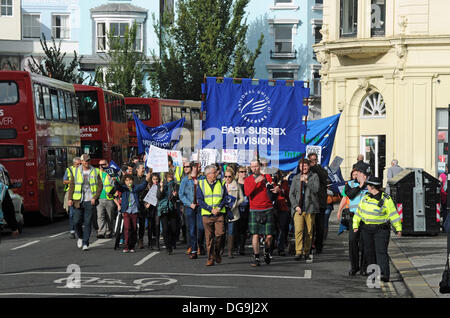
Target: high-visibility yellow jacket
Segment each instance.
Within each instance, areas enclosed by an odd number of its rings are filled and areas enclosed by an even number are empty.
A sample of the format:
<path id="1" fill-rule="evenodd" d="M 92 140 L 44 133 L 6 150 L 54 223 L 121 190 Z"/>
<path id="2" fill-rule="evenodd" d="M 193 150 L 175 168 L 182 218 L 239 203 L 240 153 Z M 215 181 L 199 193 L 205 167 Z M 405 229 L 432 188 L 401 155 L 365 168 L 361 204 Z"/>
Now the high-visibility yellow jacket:
<path id="1" fill-rule="evenodd" d="M 68 199 L 74 201 L 74 207 L 79 208 L 81 197 L 82 199 L 82 189 L 83 179 L 82 166 L 80 166 L 75 169 L 74 177 L 71 181 L 69 186 L 69 190 Z M 91 167 L 91 171 L 89 177 L 89 181 L 92 194 L 94 199 L 98 199 L 102 191 L 103 187 L 102 179 L 101 178 L 101 174 L 98 168 Z"/>
<path id="2" fill-rule="evenodd" d="M 378 200 L 372 197 L 368 194 L 363 197 L 360 203 L 357 208 L 353 218 L 353 228 L 359 228 L 360 221 L 362 221 L 366 224 L 381 224 L 389 222 L 393 225 L 396 231 L 402 231 L 402 226 L 401 219 L 398 213 L 394 203 L 391 197 L 384 193 L 382 193 L 382 199 Z M 383 198 L 384 196 L 384 201 L 381 207 L 379 207 L 379 203 Z"/>
<path id="3" fill-rule="evenodd" d="M 74 172 L 75 166 L 70 166 L 72 167 L 68 167 L 67 166 L 66 171 L 69 181 L 72 179 Z M 69 184 L 65 184 L 64 191 L 65 192 L 67 192 L 69 189 Z"/>
<path id="4" fill-rule="evenodd" d="M 101 172 L 102 182 L 103 186 L 103 190 L 105 191 L 106 198 L 109 200 L 113 200 L 114 198 L 114 196 L 110 196 L 109 194 L 110 192 L 113 188 L 114 187 L 112 183 L 111 184 L 111 179 L 107 173 L 105 172 Z"/>
<path id="5" fill-rule="evenodd" d="M 216 182 L 213 191 L 208 183 L 208 186 L 206 179 L 199 180 L 199 186 L 203 194 L 205 203 L 213 208 L 215 208 L 219 207 L 219 206 L 222 201 L 223 193 L 223 186 L 221 182 Z M 202 208 L 201 211 L 201 215 L 211 215 L 212 213 L 211 212 L 207 210 Z M 219 211 L 222 213 L 226 213 L 226 208 L 224 207 Z"/>
<path id="6" fill-rule="evenodd" d="M 183 176 L 183 167 L 176 167 L 175 170 L 175 180 L 177 184 L 180 184 Z"/>

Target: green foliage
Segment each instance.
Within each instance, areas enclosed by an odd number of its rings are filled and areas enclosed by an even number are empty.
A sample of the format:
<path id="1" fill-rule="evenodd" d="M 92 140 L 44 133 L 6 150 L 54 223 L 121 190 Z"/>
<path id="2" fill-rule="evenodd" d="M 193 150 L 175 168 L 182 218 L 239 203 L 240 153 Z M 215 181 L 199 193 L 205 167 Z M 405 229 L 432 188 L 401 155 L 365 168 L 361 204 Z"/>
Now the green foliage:
<path id="1" fill-rule="evenodd" d="M 153 50 L 152 55 L 155 62 L 155 71 L 150 74 L 150 81 L 153 92 L 163 98 L 188 99 L 199 100 L 201 95 L 201 84 L 206 76 L 213 76 L 254 77 L 254 63 L 260 53 L 264 38 L 262 33 L 258 42 L 258 46 L 254 52 L 250 52 L 246 45 L 246 37 L 248 26 L 245 17 L 245 9 L 248 4 L 249 0 L 178 0 L 177 5 L 177 19 L 170 13 L 166 13 L 162 19 L 154 25 L 155 30 L 158 35 L 160 47 L 159 58 Z"/>
<path id="2" fill-rule="evenodd" d="M 64 61 L 66 54 L 61 52 L 61 40 L 57 46 L 54 38 L 52 36 L 52 47 L 48 46 L 45 35 L 42 32 L 42 37 L 40 41 L 41 46 L 45 54 L 44 60 L 40 63 L 31 55 L 32 61 L 28 63 L 31 72 L 56 79 L 70 83 L 77 83 L 81 84 L 84 80 L 84 73 L 80 72 L 82 56 L 78 58 L 76 51 L 74 51 L 74 56 L 70 63 L 67 65 Z"/>
<path id="3" fill-rule="evenodd" d="M 126 97 L 143 97 L 148 95 L 144 85 L 144 80 L 148 62 L 144 54 L 136 50 L 136 38 L 137 26 L 135 22 L 130 29 L 126 28 L 124 37 L 113 37 L 114 29 L 108 36 L 109 49 L 103 58 L 107 63 L 106 67 L 102 68 L 97 68 L 96 73 L 96 79 L 101 87 L 123 94 Z"/>

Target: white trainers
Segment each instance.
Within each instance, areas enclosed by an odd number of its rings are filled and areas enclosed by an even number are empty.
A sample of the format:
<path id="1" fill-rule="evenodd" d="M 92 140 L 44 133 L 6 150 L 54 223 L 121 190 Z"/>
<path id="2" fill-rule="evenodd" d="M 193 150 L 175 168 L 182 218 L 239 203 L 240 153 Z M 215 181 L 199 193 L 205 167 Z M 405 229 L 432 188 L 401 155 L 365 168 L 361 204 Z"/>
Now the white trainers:
<path id="1" fill-rule="evenodd" d="M 82 250 L 84 251 L 88 251 L 89 249 L 90 248 L 86 245 L 83 245 Z"/>
<path id="2" fill-rule="evenodd" d="M 83 244 L 83 243 L 82 239 L 78 239 L 77 242 L 77 246 L 78 248 L 82 248 Z"/>
<path id="3" fill-rule="evenodd" d="M 313 254 L 310 254 L 306 256 L 306 263 L 313 263 Z"/>

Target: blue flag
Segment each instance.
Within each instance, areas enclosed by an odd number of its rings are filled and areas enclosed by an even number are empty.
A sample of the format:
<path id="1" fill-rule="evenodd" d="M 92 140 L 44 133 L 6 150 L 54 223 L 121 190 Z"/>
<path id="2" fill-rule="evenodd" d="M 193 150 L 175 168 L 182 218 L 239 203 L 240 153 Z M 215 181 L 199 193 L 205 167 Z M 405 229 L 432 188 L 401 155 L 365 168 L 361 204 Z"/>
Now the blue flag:
<path id="1" fill-rule="evenodd" d="M 261 156 L 274 162 L 281 151 L 304 152 L 305 148 L 302 138 L 306 131 L 303 119 L 307 114 L 308 108 L 303 105 L 303 99 L 309 97 L 309 88 L 304 88 L 304 82 L 295 81 L 293 86 L 287 86 L 285 81 L 276 81 L 275 85 L 269 85 L 269 80 L 258 80 L 258 85 L 254 85 L 251 79 L 242 79 L 242 84 L 235 84 L 232 78 L 224 78 L 223 83 L 218 83 L 215 77 L 207 78 L 206 97 L 206 119 L 201 126 L 205 132 L 205 140 L 203 140 L 203 148 L 250 150 L 258 149 Z"/>
<path id="2" fill-rule="evenodd" d="M 147 126 L 133 113 L 134 121 L 135 119 L 136 130 L 138 142 L 138 153 L 141 154 L 145 152 L 147 148 L 153 145 L 160 148 L 167 149 L 173 149 L 179 141 L 180 133 L 185 121 L 184 117 L 179 120 L 167 123 L 157 127 L 152 128 Z"/>
<path id="3" fill-rule="evenodd" d="M 341 113 L 333 116 L 311 121 L 308 121 L 307 125 L 306 142 L 306 147 L 311 146 L 321 146 L 321 165 L 325 167 L 330 164 L 331 155 L 335 137 Z M 280 170 L 290 171 L 297 168 L 298 161 L 302 157 L 303 153 L 290 151 L 284 151 L 279 154 L 281 166 L 280 164 Z"/>

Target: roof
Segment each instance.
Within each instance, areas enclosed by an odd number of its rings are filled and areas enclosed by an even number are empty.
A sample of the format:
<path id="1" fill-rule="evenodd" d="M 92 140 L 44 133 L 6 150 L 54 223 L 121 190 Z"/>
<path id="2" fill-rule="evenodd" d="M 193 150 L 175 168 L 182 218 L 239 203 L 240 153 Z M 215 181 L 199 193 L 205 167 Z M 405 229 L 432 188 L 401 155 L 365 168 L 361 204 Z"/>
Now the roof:
<path id="1" fill-rule="evenodd" d="M 148 10 L 131 4 L 125 3 L 111 3 L 103 5 L 90 9 L 91 13 L 106 13 L 113 14 L 134 13 L 143 13 L 147 14 Z"/>

